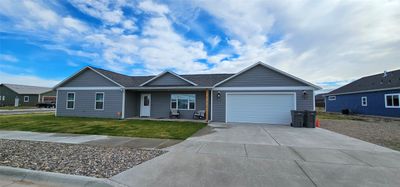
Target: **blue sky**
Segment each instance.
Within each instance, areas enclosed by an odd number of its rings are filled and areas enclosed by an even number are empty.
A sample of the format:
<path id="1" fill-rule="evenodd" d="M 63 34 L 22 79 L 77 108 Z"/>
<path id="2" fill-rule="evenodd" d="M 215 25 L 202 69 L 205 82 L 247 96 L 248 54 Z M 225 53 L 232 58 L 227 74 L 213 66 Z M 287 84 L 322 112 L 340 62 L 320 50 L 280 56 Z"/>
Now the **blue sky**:
<path id="1" fill-rule="evenodd" d="M 47 86 L 51 86 L 87 65 L 99 67 L 130 75 L 156 74 L 166 69 L 170 69 L 179 73 L 195 73 L 236 72 L 258 61 L 262 61 L 328 89 L 337 87 L 362 76 L 400 68 L 400 49 L 400 30 L 399 1 L 342 1 L 330 0 L 321 2 L 317 1 L 270 1 L 260 0 L 248 1 L 230 0 L 214 1 L 210 0 L 194 1 L 133 1 L 129 0 L 107 1 L 81 1 L 77 0 L 63 1 L 23 1 L 1 0 L 0 8 L 0 82 Z"/>

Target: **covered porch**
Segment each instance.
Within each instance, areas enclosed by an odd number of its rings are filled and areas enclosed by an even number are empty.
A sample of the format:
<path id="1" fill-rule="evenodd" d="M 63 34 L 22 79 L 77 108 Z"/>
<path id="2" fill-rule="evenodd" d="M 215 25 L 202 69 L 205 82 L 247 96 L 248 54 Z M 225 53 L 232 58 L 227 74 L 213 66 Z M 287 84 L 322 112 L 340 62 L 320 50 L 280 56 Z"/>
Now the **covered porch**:
<path id="1" fill-rule="evenodd" d="M 211 119 L 211 115 L 210 111 L 211 107 L 211 91 L 207 88 L 190 88 L 192 89 L 184 88 L 142 88 L 131 88 L 124 90 L 124 109 L 123 113 L 125 118 L 134 118 L 160 120 L 188 120 L 203 121 L 207 122 Z M 171 116 L 171 111 L 178 111 L 179 116 Z M 199 119 L 194 113 L 198 114 L 199 112 L 202 113 L 202 118 Z"/>

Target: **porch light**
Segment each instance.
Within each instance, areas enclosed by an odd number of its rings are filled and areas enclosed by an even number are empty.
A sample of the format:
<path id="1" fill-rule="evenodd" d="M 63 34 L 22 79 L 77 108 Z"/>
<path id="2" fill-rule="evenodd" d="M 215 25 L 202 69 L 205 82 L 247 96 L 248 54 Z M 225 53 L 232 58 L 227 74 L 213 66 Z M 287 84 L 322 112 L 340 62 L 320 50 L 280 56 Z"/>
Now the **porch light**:
<path id="1" fill-rule="evenodd" d="M 303 98 L 305 99 L 307 97 L 307 93 L 304 89 L 303 91 Z"/>
<path id="2" fill-rule="evenodd" d="M 217 99 L 220 99 L 221 97 L 221 92 L 219 90 L 217 93 Z"/>

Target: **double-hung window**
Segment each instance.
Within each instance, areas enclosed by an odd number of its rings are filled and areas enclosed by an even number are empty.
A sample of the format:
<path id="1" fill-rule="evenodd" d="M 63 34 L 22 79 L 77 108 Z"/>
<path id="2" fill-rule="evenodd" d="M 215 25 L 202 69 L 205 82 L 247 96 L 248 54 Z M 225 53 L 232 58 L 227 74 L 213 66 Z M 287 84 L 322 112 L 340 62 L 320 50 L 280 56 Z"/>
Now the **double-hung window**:
<path id="1" fill-rule="evenodd" d="M 103 110 L 104 108 L 104 92 L 96 92 L 95 97 L 95 110 Z"/>
<path id="2" fill-rule="evenodd" d="M 67 94 L 66 109 L 74 109 L 75 103 L 75 93 L 73 92 L 68 92 Z"/>
<path id="3" fill-rule="evenodd" d="M 24 96 L 24 102 L 29 102 L 29 96 Z"/>
<path id="4" fill-rule="evenodd" d="M 393 94 L 385 94 L 385 107 L 388 108 L 400 108 L 399 97 L 400 99 L 400 93 L 397 93 Z"/>
<path id="5" fill-rule="evenodd" d="M 361 105 L 363 106 L 367 106 L 367 97 L 365 96 L 363 97 L 361 97 Z"/>
<path id="6" fill-rule="evenodd" d="M 171 94 L 171 103 L 170 105 L 171 109 L 186 110 L 194 110 L 195 108 L 196 102 L 196 98 L 195 94 Z"/>

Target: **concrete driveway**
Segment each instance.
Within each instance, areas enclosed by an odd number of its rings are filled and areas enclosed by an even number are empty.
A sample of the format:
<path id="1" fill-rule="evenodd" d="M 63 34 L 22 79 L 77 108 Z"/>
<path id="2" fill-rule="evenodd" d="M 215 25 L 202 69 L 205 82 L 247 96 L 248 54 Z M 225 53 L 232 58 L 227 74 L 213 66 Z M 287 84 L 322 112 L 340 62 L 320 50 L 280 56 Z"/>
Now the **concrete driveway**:
<path id="1" fill-rule="evenodd" d="M 129 186 L 286 186 L 396 186 L 400 186 L 400 153 L 389 149 L 322 129 L 300 129 L 282 126 L 240 124 L 242 125 L 230 125 L 226 128 L 208 128 L 209 132 L 201 132 L 179 144 L 168 148 L 168 153 L 114 176 L 110 179 Z"/>

